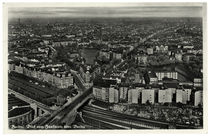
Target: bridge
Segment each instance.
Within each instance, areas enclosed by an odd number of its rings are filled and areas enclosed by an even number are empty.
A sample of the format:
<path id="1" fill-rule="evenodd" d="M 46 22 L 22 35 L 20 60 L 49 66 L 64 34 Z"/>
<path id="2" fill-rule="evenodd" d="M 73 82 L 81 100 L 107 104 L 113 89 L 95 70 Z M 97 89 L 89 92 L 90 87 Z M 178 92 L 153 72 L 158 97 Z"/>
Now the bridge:
<path id="1" fill-rule="evenodd" d="M 77 109 L 81 106 L 92 97 L 92 87 L 86 90 L 82 93 L 80 94 L 76 97 L 70 102 L 61 107 L 60 109 L 51 114 L 52 115 L 38 125 L 44 126 L 42 125 L 69 125 L 73 122 L 75 118 L 77 113 Z"/>
<path id="2" fill-rule="evenodd" d="M 42 103 L 26 96 L 20 93 L 9 88 L 8 89 L 8 94 L 11 94 L 16 95 L 14 96 L 30 104 L 30 107 L 33 108 L 34 112 L 34 118 L 38 118 L 36 117 L 41 116 L 44 114 L 48 113 L 52 113 L 54 110 L 49 107 L 49 106 Z"/>

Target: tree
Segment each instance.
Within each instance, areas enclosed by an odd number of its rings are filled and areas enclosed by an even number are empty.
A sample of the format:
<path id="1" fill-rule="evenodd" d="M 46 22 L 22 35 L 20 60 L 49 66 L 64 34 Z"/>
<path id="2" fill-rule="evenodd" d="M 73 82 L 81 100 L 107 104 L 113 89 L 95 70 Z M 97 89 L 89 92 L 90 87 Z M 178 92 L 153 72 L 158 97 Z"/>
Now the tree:
<path id="1" fill-rule="evenodd" d="M 198 107 L 198 108 L 200 112 L 203 108 L 201 104 L 199 102 Z"/>
<path id="2" fill-rule="evenodd" d="M 169 103 L 165 102 L 163 105 L 165 106 L 169 106 Z"/>
<path id="3" fill-rule="evenodd" d="M 151 105 L 150 101 L 148 99 L 146 102 L 146 105 Z"/>
<path id="4" fill-rule="evenodd" d="M 177 105 L 177 107 L 182 108 L 183 104 L 180 102 L 178 102 Z"/>

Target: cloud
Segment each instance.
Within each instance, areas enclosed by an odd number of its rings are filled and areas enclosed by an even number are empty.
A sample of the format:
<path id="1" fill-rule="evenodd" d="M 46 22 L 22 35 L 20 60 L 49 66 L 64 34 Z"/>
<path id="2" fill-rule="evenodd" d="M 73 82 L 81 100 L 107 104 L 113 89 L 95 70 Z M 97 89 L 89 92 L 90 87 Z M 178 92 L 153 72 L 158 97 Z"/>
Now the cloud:
<path id="1" fill-rule="evenodd" d="M 18 17 L 22 18 L 45 17 L 55 17 L 53 18 L 60 17 L 202 17 L 202 7 L 196 6 L 163 6 L 159 7 L 155 6 L 131 6 L 125 7 L 127 6 L 119 7 L 112 7 L 114 6 L 108 7 L 110 6 L 106 7 L 88 6 L 90 7 L 36 7 L 28 7 L 10 8 L 9 11 L 9 18 Z"/>

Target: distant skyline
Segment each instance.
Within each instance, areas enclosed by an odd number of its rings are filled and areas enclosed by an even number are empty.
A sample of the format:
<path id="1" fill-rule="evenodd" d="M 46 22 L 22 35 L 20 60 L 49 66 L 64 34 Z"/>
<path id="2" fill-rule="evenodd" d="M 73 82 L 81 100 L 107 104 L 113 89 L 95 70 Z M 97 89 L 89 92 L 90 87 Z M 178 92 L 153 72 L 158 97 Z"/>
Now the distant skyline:
<path id="1" fill-rule="evenodd" d="M 9 19 L 16 18 L 57 18 L 62 17 L 69 18 L 74 17 L 72 18 L 79 17 L 130 17 L 202 17 L 202 7 L 200 6 L 172 6 L 173 4 L 169 6 L 144 6 L 136 4 L 132 4 L 128 5 L 124 4 L 118 5 L 114 4 L 110 5 L 106 4 L 104 6 L 102 5 L 92 5 L 90 4 L 86 6 L 77 5 L 79 6 L 65 7 L 13 7 L 15 8 L 10 7 L 8 13 L 9 15 Z"/>

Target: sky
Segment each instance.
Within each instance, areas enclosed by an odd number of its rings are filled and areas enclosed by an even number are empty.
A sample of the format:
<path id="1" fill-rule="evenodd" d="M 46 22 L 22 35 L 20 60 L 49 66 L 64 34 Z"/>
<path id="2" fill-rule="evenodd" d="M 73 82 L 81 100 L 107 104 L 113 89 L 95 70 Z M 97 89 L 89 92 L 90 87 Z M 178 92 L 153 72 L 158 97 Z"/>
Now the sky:
<path id="1" fill-rule="evenodd" d="M 54 7 L 34 7 L 36 6 L 30 7 L 9 7 L 8 11 L 9 15 L 9 18 L 38 18 L 36 17 L 44 18 L 71 17 L 125 17 L 202 17 L 202 7 L 200 6 L 188 6 L 190 5 L 185 6 L 181 5 L 177 6 L 176 3 L 173 7 L 173 4 L 169 5 L 164 5 L 160 6 L 154 5 L 150 5 L 128 4 L 107 4 L 101 5 L 93 4 L 89 4 L 83 5 L 85 4 L 81 5 L 69 5 Z"/>

